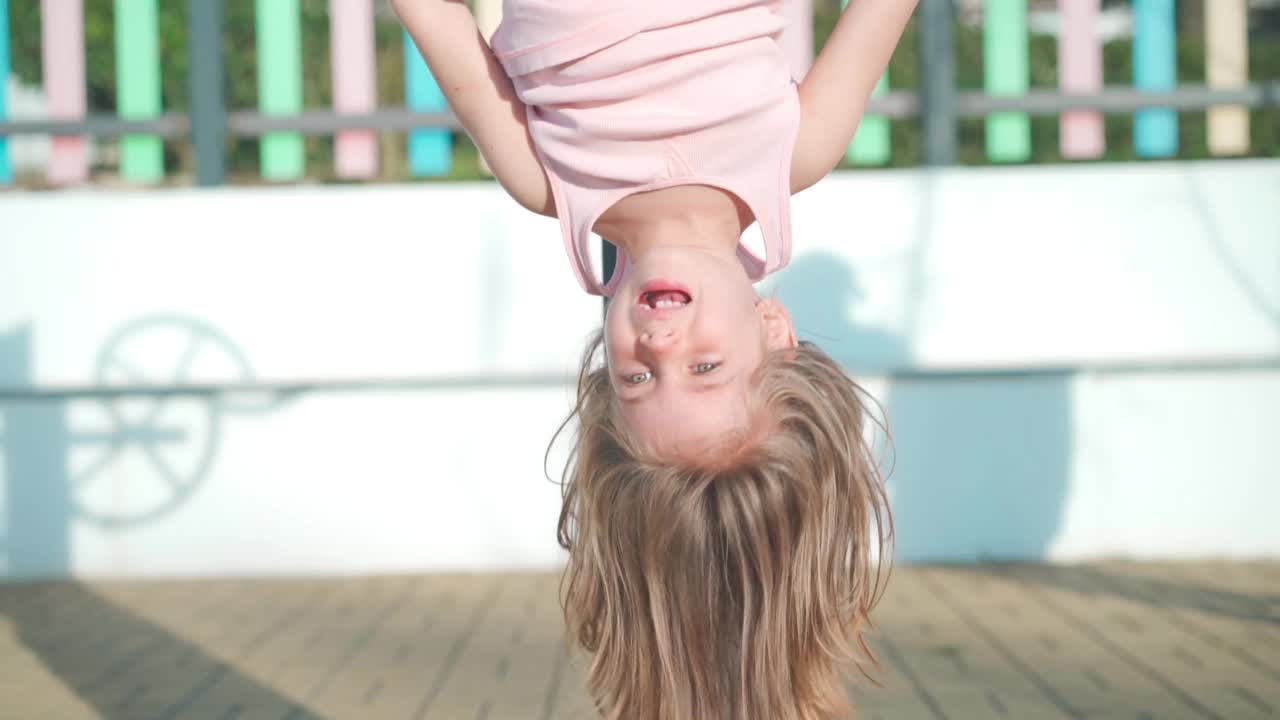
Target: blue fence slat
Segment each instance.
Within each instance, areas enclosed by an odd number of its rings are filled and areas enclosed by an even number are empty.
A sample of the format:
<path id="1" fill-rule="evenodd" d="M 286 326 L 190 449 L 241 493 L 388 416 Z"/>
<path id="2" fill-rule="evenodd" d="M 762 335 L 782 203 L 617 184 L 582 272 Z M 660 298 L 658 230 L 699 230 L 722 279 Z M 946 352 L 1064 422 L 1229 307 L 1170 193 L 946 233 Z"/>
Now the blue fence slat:
<path id="1" fill-rule="evenodd" d="M 1175 0 L 1133 0 L 1135 31 L 1133 47 L 1134 87 L 1143 90 L 1160 91 L 1173 90 L 1177 86 L 1175 11 Z M 1166 108 L 1151 108 L 1138 111 L 1134 119 L 1134 146 L 1139 157 L 1155 158 L 1175 156 L 1178 151 L 1178 119 L 1176 111 Z"/>
<path id="2" fill-rule="evenodd" d="M 9 30 L 8 11 L 8 0 L 0 0 L 0 122 L 8 119 L 7 95 L 9 82 L 10 68 Z M 13 169 L 10 161 L 7 136 L 0 136 L 0 185 L 8 185 L 14 181 Z"/>
<path id="3" fill-rule="evenodd" d="M 452 153 L 452 135 L 449 129 L 422 129 L 409 132 L 408 145 L 409 167 L 414 177 L 427 177 L 447 175 L 451 167 Z M 406 97 L 406 105 L 411 110 L 429 112 L 446 111 L 448 107 L 445 97 L 407 31 L 404 35 L 404 50 Z"/>

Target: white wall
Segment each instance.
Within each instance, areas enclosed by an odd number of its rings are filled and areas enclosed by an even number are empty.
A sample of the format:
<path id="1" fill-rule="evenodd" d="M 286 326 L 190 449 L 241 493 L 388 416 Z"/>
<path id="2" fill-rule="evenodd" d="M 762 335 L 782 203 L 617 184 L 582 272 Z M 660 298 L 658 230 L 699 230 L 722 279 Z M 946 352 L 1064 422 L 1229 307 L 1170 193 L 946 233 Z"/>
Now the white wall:
<path id="1" fill-rule="evenodd" d="M 823 183 L 794 200 L 796 256 L 789 273 L 778 278 L 780 293 L 806 308 L 821 305 L 825 311 L 812 313 L 811 331 L 838 338 L 847 326 L 874 327 L 906 338 L 915 367 L 1045 365 L 1218 357 L 1275 357 L 1280 348 L 1280 162 L 1099 165 L 845 175 Z M 834 296 L 837 312 L 825 312 Z"/>
<path id="2" fill-rule="evenodd" d="M 542 476 L 542 450 L 569 404 L 573 363 L 601 308 L 575 288 L 554 223 L 519 210 L 491 184 L 0 194 L 0 508 L 0 574 L 142 575 L 327 572 L 554 565 L 558 488 Z M 898 450 L 893 492 L 903 559 L 1005 556 L 1075 559 L 1117 554 L 1143 557 L 1280 555 L 1280 362 L 1280 161 L 1242 162 L 860 173 L 835 175 L 794 200 L 794 265 L 765 286 L 788 302 L 803 333 L 853 368 L 887 406 Z M 409 389 L 312 391 L 289 397 L 206 396 L 105 402 L 81 392 L 101 385 L 381 380 L 419 378 Z M 517 374 L 543 378 L 529 387 L 431 388 L 432 379 Z M 1205 359 L 1239 361 L 1243 368 L 1159 369 Z"/>

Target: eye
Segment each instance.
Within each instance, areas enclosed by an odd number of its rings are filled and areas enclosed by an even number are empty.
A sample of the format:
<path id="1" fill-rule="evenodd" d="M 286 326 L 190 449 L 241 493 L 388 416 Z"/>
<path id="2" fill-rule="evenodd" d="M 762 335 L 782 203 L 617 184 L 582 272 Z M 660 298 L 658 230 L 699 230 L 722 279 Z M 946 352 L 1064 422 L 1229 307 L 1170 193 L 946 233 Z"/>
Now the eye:
<path id="1" fill-rule="evenodd" d="M 700 375 L 709 373 L 718 368 L 722 364 L 719 362 L 705 362 L 694 365 L 694 373 Z"/>
<path id="2" fill-rule="evenodd" d="M 634 373 L 623 376 L 623 381 L 630 385 L 639 385 L 648 381 L 651 377 L 651 373 L 646 371 L 647 372 Z"/>

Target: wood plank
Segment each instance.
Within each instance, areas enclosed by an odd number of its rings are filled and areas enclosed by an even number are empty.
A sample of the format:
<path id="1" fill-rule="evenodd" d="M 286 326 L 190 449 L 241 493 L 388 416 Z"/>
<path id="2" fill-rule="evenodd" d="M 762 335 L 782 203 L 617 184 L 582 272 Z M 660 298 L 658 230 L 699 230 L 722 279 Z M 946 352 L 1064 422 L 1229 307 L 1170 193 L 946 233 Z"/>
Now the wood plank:
<path id="1" fill-rule="evenodd" d="M 309 622 L 311 630 L 303 648 L 273 679 L 275 686 L 306 702 L 315 698 L 330 680 L 334 672 L 340 669 L 353 644 L 365 637 L 379 617 L 405 598 L 404 587 L 385 580 L 353 579 L 342 583 L 335 602 L 321 615 Z"/>
<path id="2" fill-rule="evenodd" d="M 1275 681 L 1256 672 L 1257 668 L 1226 653 L 1181 621 L 1175 611 L 1162 607 L 1164 600 L 1147 603 L 1134 599 L 1125 584 L 1096 576 L 1095 580 L 1109 604 L 1118 608 L 1117 612 L 1141 613 L 1152 622 L 1161 624 L 1164 630 L 1136 648 L 1148 652 L 1155 666 L 1160 668 L 1184 690 L 1194 695 L 1223 718 L 1249 718 L 1270 715 L 1274 708 L 1266 706 L 1264 711 L 1259 708 L 1259 699 L 1274 694 Z"/>
<path id="3" fill-rule="evenodd" d="M 1033 665 L 1041 680 L 1073 715 L 1090 717 L 1106 713 L 1135 717 L 1145 713 L 1158 718 L 1196 716 L 1193 705 L 1171 696 L 1169 690 L 1140 663 L 1133 662 L 1116 643 L 1073 615 L 1063 614 L 1061 606 L 1081 607 L 1090 597 L 1072 593 L 1018 574 L 1018 567 L 991 566 L 970 568 L 957 567 L 941 572 L 931 589 L 967 606 L 991 634 L 997 634 L 1007 646 L 1018 648 L 1024 661 Z"/>
<path id="4" fill-rule="evenodd" d="M 221 651 L 209 667 L 205 685 L 189 701 L 178 716 L 184 720 L 204 716 L 215 709 L 225 713 L 237 706 L 243 711 L 288 712 L 296 703 L 297 699 L 281 692 L 271 681 L 273 674 L 293 656 L 307 629 L 309 619 L 322 612 L 336 594 L 333 582 L 316 581 L 302 586 L 251 590 L 243 594 L 258 606 L 258 622 L 241 622 L 243 629 L 218 642 Z M 229 621 L 248 618 L 232 603 L 223 610 Z"/>
<path id="5" fill-rule="evenodd" d="M 458 661 L 501 590 L 503 578 L 499 576 L 450 576 L 442 579 L 428 606 L 419 609 L 422 613 L 419 629 L 404 638 L 396 653 L 396 665 L 385 668 L 368 702 L 372 717 L 422 718 L 434 705 L 442 689 L 458 671 Z"/>
<path id="6" fill-rule="evenodd" d="M 62 678 L 43 663 L 39 654 L 28 648 L 24 642 L 24 630 L 16 618 L 23 613 L 14 609 L 19 605 L 28 605 L 31 592 L 0 587 L 0 703 L 10 712 L 19 717 L 92 717 L 92 708 L 72 692 L 68 692 Z"/>
<path id="7" fill-rule="evenodd" d="M 566 720 L 594 718 L 582 684 L 588 657 L 565 654 L 555 573 L 342 579 L 73 584 L 55 583 L 0 587 L 0 706 L 30 718 L 152 717 L 173 719 L 448 718 L 452 720 Z M 954 720 L 1007 717 L 1168 718 L 1265 718 L 1280 714 L 1277 679 L 1268 668 L 1274 651 L 1255 639 L 1275 629 L 1280 566 L 1270 563 L 1097 564 L 1082 566 L 976 566 L 897 569 L 875 617 L 878 629 L 870 639 L 882 658 L 882 689 L 861 680 L 850 682 L 859 718 L 867 720 Z"/>
<path id="8" fill-rule="evenodd" d="M 309 700 L 309 706 L 321 713 L 336 717 L 392 717 L 385 714 L 371 715 L 370 702 L 377 696 L 385 669 L 399 663 L 397 653 L 404 641 L 419 630 L 423 607 L 429 607 L 433 598 L 429 580 L 422 578 L 407 579 L 399 600 L 385 608 L 370 626 L 366 637 L 357 639 L 349 649 L 350 655 L 333 675 L 331 681 L 322 687 Z M 401 714 L 406 713 L 412 708 L 400 708 Z"/>
<path id="9" fill-rule="evenodd" d="M 554 718 L 551 702 L 552 683 L 559 663 L 566 655 L 563 617 L 557 592 L 558 577 L 554 575 L 519 575 L 515 592 L 524 597 L 522 616 L 514 619 L 505 648 L 496 668 L 498 682 L 488 707 L 487 720 L 524 720 L 530 717 Z"/>
<path id="10" fill-rule="evenodd" d="M 1034 571 L 1039 577 L 1058 578 L 1059 586 L 1071 589 L 1041 591 L 1039 595 L 1046 605 L 1070 623 L 1108 648 L 1111 653 L 1159 684 L 1171 695 L 1200 716 L 1208 718 L 1254 718 L 1257 709 L 1231 691 L 1210 661 L 1211 650 L 1171 625 L 1157 607 L 1108 582 L 1105 572 L 1093 567 L 1061 567 L 1046 573 L 1042 567 Z M 1253 686 L 1252 677 L 1238 679 L 1244 686 Z"/>
<path id="11" fill-rule="evenodd" d="M 270 587 L 264 582 L 251 583 L 201 583 L 188 586 L 186 596 L 179 592 L 165 592 L 156 587 L 139 586 L 145 594 L 138 595 L 130 609 L 145 616 L 158 627 L 168 626 L 175 637 L 166 644 L 178 651 L 172 662 L 148 662 L 135 668 L 128 676 L 128 681 L 143 689 L 130 700 L 125 713 L 139 717 L 194 718 L 225 715 L 238 706 L 249 712 L 271 710 L 280 716 L 294 705 L 293 701 L 240 672 L 226 660 L 238 645 L 276 617 L 264 602 L 270 599 Z M 201 595 L 217 598 L 202 608 L 196 603 Z M 129 596 L 113 595 L 119 603 L 129 603 Z M 172 653 L 159 652 L 162 657 Z"/>
<path id="12" fill-rule="evenodd" d="M 1116 568 L 1113 572 L 1146 578 L 1155 578 L 1173 584 L 1179 591 L 1159 593 L 1161 604 L 1175 612 L 1172 620 L 1185 630 L 1203 637 L 1212 644 L 1257 668 L 1280 686 L 1280 577 L 1265 575 L 1266 566 L 1228 565 L 1217 564 L 1189 565 L 1180 563 L 1136 566 L 1129 564 Z M 1188 596 L 1188 590 L 1200 593 Z M 1182 603 L 1173 602 L 1181 597 Z"/>
<path id="13" fill-rule="evenodd" d="M 1248 666 L 1254 671 L 1244 678 L 1264 678 L 1275 688 L 1280 688 L 1280 617 L 1280 594 L 1267 591 L 1280 591 L 1280 580 L 1250 574 L 1243 566 L 1202 565 L 1198 572 L 1194 566 L 1165 564 L 1136 566 L 1125 564 L 1106 567 L 1113 587 L 1162 609 L 1167 623 L 1216 652 L 1228 656 L 1236 664 Z M 1253 690 L 1235 683 L 1231 677 L 1231 687 L 1248 703 L 1280 716 L 1280 690 L 1254 697 Z"/>
<path id="14" fill-rule="evenodd" d="M 982 665 L 997 670 L 977 679 L 993 691 L 1003 690 L 1004 700 L 1000 709 L 1001 714 L 1017 717 L 1029 716 L 1075 718 L 1082 714 L 1079 705 L 1066 696 L 1052 680 L 1055 670 L 1062 662 L 1062 649 L 1052 636 L 1042 633 L 1011 634 L 1005 625 L 1009 618 L 1003 618 L 998 629 L 992 627 L 988 619 L 969 605 L 970 596 L 942 592 L 939 586 L 947 578 L 936 571 L 925 571 L 925 583 L 934 590 L 931 597 L 957 614 L 976 638 L 981 638 L 987 659 Z M 975 585 L 975 592 L 996 592 L 997 588 L 981 583 Z M 1010 615 L 1015 623 L 1027 614 L 1020 609 L 1015 609 Z M 1009 608 L 1018 608 L 1015 599 L 1006 599 Z M 1001 660 L 1005 667 L 998 665 Z"/>
<path id="15" fill-rule="evenodd" d="M 868 639 L 880 665 L 870 670 L 879 685 L 872 685 L 857 676 L 850 681 L 855 711 L 871 718 L 909 718 L 915 720 L 937 720 L 944 717 L 926 686 L 927 678 L 920 677 L 909 664 L 902 645 L 910 633 L 909 628 L 920 621 L 911 583 L 898 582 L 901 577 L 910 577 L 914 569 L 894 569 L 881 601 L 873 611 L 872 618 L 875 624 L 868 634 Z"/>
<path id="16" fill-rule="evenodd" d="M 919 569 L 913 568 L 908 571 L 896 571 L 890 582 L 893 595 L 886 598 L 884 605 L 893 610 L 892 617 L 887 611 L 881 620 L 884 633 L 880 643 L 895 672 L 905 683 L 890 679 L 888 688 L 910 688 L 918 704 L 914 715 L 921 717 L 981 717 L 995 712 L 991 699 L 972 679 L 968 659 L 973 649 L 967 644 L 960 622 L 929 598 Z M 893 704 L 905 703 L 908 695 L 900 691 L 892 695 Z M 869 693 L 860 702 L 871 707 L 881 699 Z"/>
<path id="17" fill-rule="evenodd" d="M 149 613 L 139 610 L 136 597 L 145 593 L 151 603 L 183 604 L 188 613 L 201 610 L 220 601 L 218 596 L 184 594 L 181 586 L 162 584 L 100 584 L 95 586 L 78 587 L 75 591 L 82 606 L 91 608 L 94 615 L 93 625 L 110 628 L 111 635 L 106 637 L 106 652 L 114 655 L 109 667 L 100 674 L 73 682 L 75 691 L 88 698 L 99 711 L 111 715 L 146 715 L 158 712 L 195 687 L 200 678 L 189 673 L 178 673 L 174 670 L 181 662 L 184 668 L 198 649 L 185 642 L 163 625 L 153 621 Z M 167 687 L 172 687 L 176 695 L 171 695 Z M 57 664 L 51 657 L 45 660 Z"/>
<path id="18" fill-rule="evenodd" d="M 492 602 L 488 604 L 482 618 L 473 624 L 466 644 L 455 654 L 453 670 L 441 686 L 422 716 L 423 720 L 466 720 L 486 717 L 493 700 L 494 687 L 508 668 L 510 660 L 504 655 L 513 632 L 527 615 L 525 610 L 527 598 L 515 576 L 503 576 L 501 585 Z"/>
<path id="19" fill-rule="evenodd" d="M 550 692 L 553 699 L 544 710 L 541 720 L 593 720 L 597 717 L 586 689 L 587 670 L 589 666 L 589 658 L 580 650 L 575 649 L 571 654 L 558 656 L 556 666 L 552 676 Z"/>

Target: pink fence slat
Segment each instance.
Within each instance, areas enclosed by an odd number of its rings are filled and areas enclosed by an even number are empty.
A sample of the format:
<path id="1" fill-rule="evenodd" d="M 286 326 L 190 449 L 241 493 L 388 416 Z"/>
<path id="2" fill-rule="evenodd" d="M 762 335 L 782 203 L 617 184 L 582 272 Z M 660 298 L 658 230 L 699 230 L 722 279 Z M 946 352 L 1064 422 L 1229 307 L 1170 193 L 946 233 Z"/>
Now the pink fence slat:
<path id="1" fill-rule="evenodd" d="M 812 0 L 791 0 L 783 4 L 782 9 L 789 23 L 781 35 L 780 43 L 791 65 L 793 76 L 797 79 L 803 78 L 812 64 L 814 56 L 813 20 L 814 12 Z"/>
<path id="2" fill-rule="evenodd" d="M 1205 0 L 1206 62 L 1206 74 L 1209 87 L 1215 89 L 1240 89 L 1248 84 L 1248 9 L 1246 0 Z M 1248 108 L 1241 106 L 1217 106 L 1207 110 L 1207 142 L 1212 154 L 1218 156 L 1248 154 L 1250 142 L 1250 120 Z"/>
<path id="3" fill-rule="evenodd" d="M 1103 61 L 1101 37 L 1098 31 L 1100 0 L 1059 0 L 1061 31 L 1059 39 L 1059 82 L 1062 93 L 1088 94 L 1103 90 Z M 1060 116 L 1060 150 L 1064 158 L 1073 159 L 1099 158 L 1105 153 L 1105 134 L 1103 113 L 1095 111 L 1067 111 Z"/>
<path id="4" fill-rule="evenodd" d="M 373 0 L 330 0 L 333 105 L 336 112 L 357 114 L 374 112 L 377 108 L 376 65 Z M 372 178 L 378 172 L 378 136 L 375 130 L 340 130 L 335 135 L 335 173 L 342 178 Z"/>
<path id="5" fill-rule="evenodd" d="M 48 104 L 49 118 L 57 120 L 79 120 L 84 118 L 87 110 L 83 11 L 82 0 L 42 0 L 42 54 L 44 86 Z M 49 181 L 55 185 L 71 185 L 87 181 L 89 174 L 88 144 L 83 136 L 54 136 L 51 143 L 51 152 L 47 173 Z"/>

